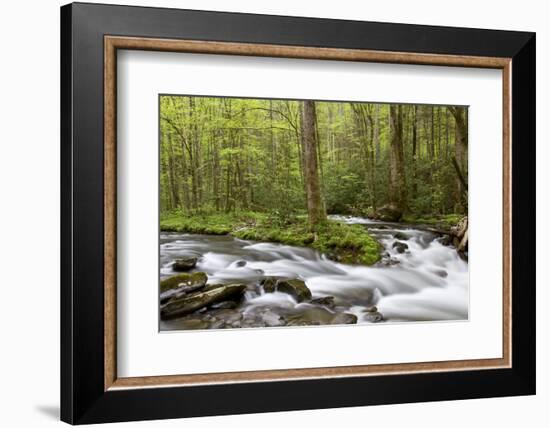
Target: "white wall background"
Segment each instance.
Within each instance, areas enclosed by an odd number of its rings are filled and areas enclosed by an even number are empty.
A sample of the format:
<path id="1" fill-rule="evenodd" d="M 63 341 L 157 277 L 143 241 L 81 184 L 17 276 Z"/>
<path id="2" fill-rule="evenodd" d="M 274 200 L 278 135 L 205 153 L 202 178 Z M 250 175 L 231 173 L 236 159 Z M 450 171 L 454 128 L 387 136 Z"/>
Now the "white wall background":
<path id="1" fill-rule="evenodd" d="M 56 0 L 28 0 L 23 2 L 4 2 L 0 9 L 0 28 L 2 44 L 2 64 L 0 68 L 0 285 L 2 292 L 0 303 L 1 352 L 0 357 L 0 422 L 7 427 L 42 427 L 58 425 L 59 388 L 59 88 L 59 7 L 63 2 Z M 538 256 L 537 289 L 538 393 L 535 397 L 508 398 L 295 412 L 165 421 L 143 422 L 140 426 L 176 427 L 184 424 L 188 427 L 225 427 L 338 426 L 342 424 L 387 427 L 400 426 L 430 428 L 443 426 L 447 428 L 491 425 L 503 428 L 528 425 L 543 426 L 550 420 L 544 406 L 550 404 L 550 369 L 547 363 L 550 356 L 550 317 L 545 304 L 550 297 L 547 285 L 550 280 L 547 260 L 550 254 L 546 244 L 550 237 L 543 220 L 550 215 L 550 204 L 546 184 L 550 182 L 550 169 L 544 166 L 550 157 L 549 132 L 541 126 L 550 113 L 545 97 L 550 95 L 548 79 L 543 78 L 549 74 L 550 29 L 547 22 L 548 15 L 544 2 L 533 0 L 514 1 L 504 0 L 462 0 L 456 8 L 437 0 L 359 2 L 355 0 L 313 1 L 280 0 L 269 2 L 238 0 L 165 0 L 119 1 L 127 4 L 348 19 L 536 31 L 538 63 L 537 129 L 537 190 Z M 124 426 L 139 426 L 135 423 Z"/>

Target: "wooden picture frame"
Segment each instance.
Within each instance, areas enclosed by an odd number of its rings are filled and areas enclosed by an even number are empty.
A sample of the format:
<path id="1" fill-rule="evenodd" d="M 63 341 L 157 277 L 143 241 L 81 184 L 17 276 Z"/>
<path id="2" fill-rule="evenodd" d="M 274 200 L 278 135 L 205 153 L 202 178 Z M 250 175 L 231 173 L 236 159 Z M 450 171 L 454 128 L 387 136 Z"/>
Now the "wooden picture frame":
<path id="1" fill-rule="evenodd" d="M 61 394 L 61 419 L 73 424 L 380 404 L 530 394 L 535 393 L 535 209 L 535 34 L 529 33 L 240 14 L 84 4 L 75 3 L 61 8 L 62 195 Z M 502 69 L 503 77 L 503 268 L 503 358 L 378 365 L 316 368 L 128 378 L 116 377 L 116 54 L 117 49 L 276 57 L 470 67 Z"/>

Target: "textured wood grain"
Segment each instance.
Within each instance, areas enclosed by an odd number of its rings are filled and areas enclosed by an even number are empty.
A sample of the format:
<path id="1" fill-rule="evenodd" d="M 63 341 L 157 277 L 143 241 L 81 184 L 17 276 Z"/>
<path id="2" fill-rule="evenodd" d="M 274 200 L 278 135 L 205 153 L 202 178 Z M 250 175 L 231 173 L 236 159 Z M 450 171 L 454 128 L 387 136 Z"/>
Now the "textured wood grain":
<path id="1" fill-rule="evenodd" d="M 503 359 L 507 362 L 507 367 L 511 367 L 512 355 L 511 356 L 512 342 L 512 300 L 511 296 L 512 290 L 512 185 L 512 151 L 511 130 L 512 102 L 511 95 L 512 69 L 511 60 L 504 66 L 502 75 L 503 85 L 503 220 L 503 334 Z"/>
<path id="2" fill-rule="evenodd" d="M 104 73 L 104 206 L 104 327 L 105 331 L 104 338 L 104 385 L 106 391 L 116 379 L 116 188 L 117 184 L 116 177 L 116 50 L 113 44 L 105 42 Z"/>
<path id="3" fill-rule="evenodd" d="M 416 363 L 369 365 L 315 368 L 273 370 L 199 374 L 159 376 L 119 378 L 112 384 L 111 389 L 121 389 L 143 387 L 153 387 L 183 385 L 195 385 L 268 381 L 295 380 L 313 378 L 326 378 L 359 377 L 386 374 L 384 375 L 430 372 L 455 371 L 461 371 L 475 369 L 493 369 L 502 368 L 507 366 L 502 358 L 497 359 L 487 359 Z"/>
<path id="4" fill-rule="evenodd" d="M 315 47 L 289 46 L 262 44 L 238 43 L 207 41 L 180 40 L 107 36 L 105 42 L 111 44 L 117 49 L 145 50 L 196 53 L 251 56 L 274 57 L 333 60 L 409 64 L 436 65 L 487 68 L 503 68 L 508 63 L 509 59 L 497 57 L 484 57 L 411 53 L 401 52 L 389 52 L 354 49 L 342 49 Z"/>

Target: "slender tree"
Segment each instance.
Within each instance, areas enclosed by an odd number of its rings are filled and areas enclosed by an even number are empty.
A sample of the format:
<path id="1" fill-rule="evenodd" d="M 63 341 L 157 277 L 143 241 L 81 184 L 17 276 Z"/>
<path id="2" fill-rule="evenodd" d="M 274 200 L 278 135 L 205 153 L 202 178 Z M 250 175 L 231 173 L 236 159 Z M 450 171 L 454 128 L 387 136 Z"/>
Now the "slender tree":
<path id="1" fill-rule="evenodd" d="M 318 167 L 317 163 L 318 155 L 318 149 L 317 134 L 315 128 L 316 116 L 315 101 L 304 101 L 302 109 L 302 139 L 304 158 L 304 175 L 308 216 L 309 223 L 313 227 L 318 225 L 326 219 L 326 215 L 324 211 L 321 193 Z"/>
<path id="2" fill-rule="evenodd" d="M 231 213 L 246 210 L 269 212 L 287 218 L 307 212 L 312 225 L 318 224 L 329 213 L 366 215 L 390 203 L 410 214 L 427 215 L 467 212 L 467 120 L 467 108 L 454 106 L 398 105 L 342 102 L 325 102 L 172 96 L 161 96 L 160 101 L 160 148 L 161 212 L 178 210 L 187 215 L 215 212 Z"/>
<path id="3" fill-rule="evenodd" d="M 455 120 L 455 159 L 454 163 L 456 170 L 456 197 L 457 211 L 464 212 L 467 206 L 467 200 L 464 196 L 466 191 L 464 178 L 466 174 L 466 155 L 468 146 L 467 133 L 467 128 L 465 110 L 457 107 L 448 107 Z"/>
<path id="4" fill-rule="evenodd" d="M 390 130 L 391 134 L 390 141 L 390 198 L 392 203 L 403 213 L 406 209 L 406 199 L 407 195 L 403 145 L 402 136 L 403 127 L 402 118 L 402 105 L 391 104 L 390 107 Z"/>

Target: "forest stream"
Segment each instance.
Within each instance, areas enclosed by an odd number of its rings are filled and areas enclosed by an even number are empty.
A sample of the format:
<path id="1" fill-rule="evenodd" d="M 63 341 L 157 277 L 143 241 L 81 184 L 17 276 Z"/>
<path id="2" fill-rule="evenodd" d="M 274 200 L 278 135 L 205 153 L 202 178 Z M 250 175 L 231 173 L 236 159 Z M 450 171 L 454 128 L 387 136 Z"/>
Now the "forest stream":
<path id="1" fill-rule="evenodd" d="M 206 272 L 209 284 L 247 284 L 243 298 L 237 303 L 217 306 L 173 319 L 161 319 L 160 330 L 186 330 L 191 329 L 264 327 L 389 322 L 461 320 L 468 319 L 468 262 L 461 257 L 453 246 L 444 244 L 442 235 L 411 225 L 400 223 L 385 223 L 360 217 L 330 216 L 334 220 L 363 225 L 384 247 L 382 260 L 373 266 L 349 265 L 334 261 L 312 249 L 267 242 L 246 241 L 227 235 L 208 235 L 162 232 L 160 238 L 161 280 L 175 274 L 172 268 L 174 260 L 183 257 L 198 257 L 193 271 Z M 303 281 L 311 293 L 311 298 L 300 302 L 292 295 L 282 291 L 266 292 L 262 284 L 266 278 L 297 278 Z"/>

